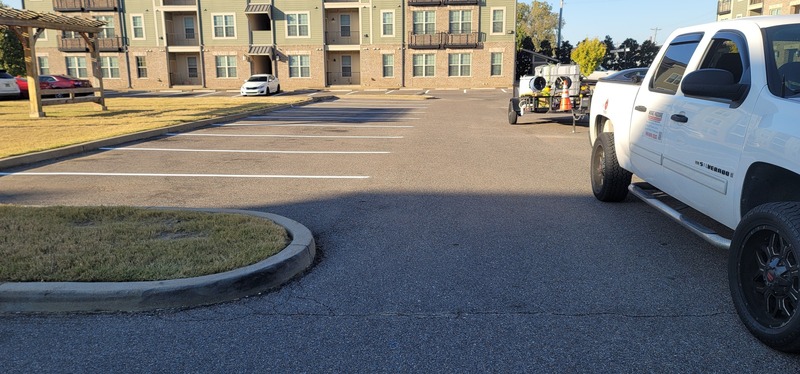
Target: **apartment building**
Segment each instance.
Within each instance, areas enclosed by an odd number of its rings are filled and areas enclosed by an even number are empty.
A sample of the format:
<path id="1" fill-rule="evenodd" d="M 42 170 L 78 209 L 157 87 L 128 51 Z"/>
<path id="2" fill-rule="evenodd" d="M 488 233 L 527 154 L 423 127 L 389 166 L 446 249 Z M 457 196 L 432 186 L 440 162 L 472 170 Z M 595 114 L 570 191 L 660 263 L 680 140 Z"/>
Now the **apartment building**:
<path id="1" fill-rule="evenodd" d="M 112 89 L 158 89 L 187 87 L 236 90 L 251 73 L 271 73 L 280 77 L 282 89 L 320 88 L 343 85 L 364 88 L 471 88 L 512 86 L 514 77 L 516 0 L 146 0 L 23 0 L 24 9 L 97 19 L 107 22 L 99 38 L 104 87 Z M 40 74 L 64 73 L 78 77 L 87 77 L 89 57 L 85 42 L 79 35 L 47 29 L 37 41 Z"/>
<path id="2" fill-rule="evenodd" d="M 718 4 L 717 21 L 740 18 L 749 16 L 772 15 L 800 14 L 800 0 L 718 0 Z"/>

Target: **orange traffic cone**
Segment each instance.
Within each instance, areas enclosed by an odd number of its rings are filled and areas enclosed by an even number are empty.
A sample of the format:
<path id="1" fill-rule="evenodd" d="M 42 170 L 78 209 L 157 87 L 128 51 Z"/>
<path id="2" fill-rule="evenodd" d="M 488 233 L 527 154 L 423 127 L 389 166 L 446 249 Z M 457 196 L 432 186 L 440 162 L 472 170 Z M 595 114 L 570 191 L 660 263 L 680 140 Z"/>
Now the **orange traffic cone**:
<path id="1" fill-rule="evenodd" d="M 564 89 L 562 92 L 560 103 L 560 110 L 563 111 L 567 111 L 572 110 L 572 105 L 568 89 Z"/>

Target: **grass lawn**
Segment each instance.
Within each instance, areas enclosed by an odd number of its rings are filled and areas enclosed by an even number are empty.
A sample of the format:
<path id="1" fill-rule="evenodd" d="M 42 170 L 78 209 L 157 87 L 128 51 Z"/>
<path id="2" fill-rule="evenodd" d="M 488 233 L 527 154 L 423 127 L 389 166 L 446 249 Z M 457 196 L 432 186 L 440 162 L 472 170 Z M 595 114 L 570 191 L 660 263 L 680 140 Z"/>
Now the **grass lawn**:
<path id="1" fill-rule="evenodd" d="M 272 96 L 268 97 L 213 97 L 191 98 L 114 98 L 106 99 L 107 111 L 99 111 L 97 104 L 91 103 L 45 106 L 46 118 L 29 118 L 30 108 L 28 100 L 10 100 L 0 101 L 0 158 L 56 148 L 101 139 L 193 121 L 256 110 L 289 103 L 295 103 L 308 100 L 304 97 L 292 96 Z"/>
<path id="2" fill-rule="evenodd" d="M 288 243 L 288 235 L 283 228 L 267 220 L 249 216 L 183 211 L 164 211 L 127 207 L 21 207 L 0 205 L 0 282 L 32 281 L 138 281 L 183 278 L 222 272 L 258 262 L 282 250 Z M 268 97 L 142 98 L 113 98 L 105 100 L 108 111 L 100 111 L 95 103 L 45 106 L 46 118 L 29 118 L 30 107 L 27 100 L 0 101 L 0 158 L 8 157 L 189 122 L 305 101 L 305 97 L 274 96 Z"/>
<path id="3" fill-rule="evenodd" d="M 177 210 L 173 211 L 126 207 L 23 207 L 0 205 L 0 272 L 0 282 L 71 281 L 141 281 L 183 278 L 217 273 L 256 263 L 284 249 L 289 243 L 288 233 L 282 227 L 262 218 L 236 214 L 209 213 Z"/>

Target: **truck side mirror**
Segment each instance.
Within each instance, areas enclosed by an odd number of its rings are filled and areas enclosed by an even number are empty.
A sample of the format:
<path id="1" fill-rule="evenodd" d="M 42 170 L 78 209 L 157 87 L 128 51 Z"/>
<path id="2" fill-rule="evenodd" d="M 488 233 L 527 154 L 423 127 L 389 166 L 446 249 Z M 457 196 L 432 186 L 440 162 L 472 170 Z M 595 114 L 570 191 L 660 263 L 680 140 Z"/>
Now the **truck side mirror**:
<path id="1" fill-rule="evenodd" d="M 680 86 L 683 93 L 688 96 L 694 96 L 704 98 L 724 99 L 739 102 L 743 100 L 746 95 L 749 85 L 739 83 L 734 81 L 733 74 L 729 71 L 721 69 L 701 69 L 685 75 L 682 80 Z"/>

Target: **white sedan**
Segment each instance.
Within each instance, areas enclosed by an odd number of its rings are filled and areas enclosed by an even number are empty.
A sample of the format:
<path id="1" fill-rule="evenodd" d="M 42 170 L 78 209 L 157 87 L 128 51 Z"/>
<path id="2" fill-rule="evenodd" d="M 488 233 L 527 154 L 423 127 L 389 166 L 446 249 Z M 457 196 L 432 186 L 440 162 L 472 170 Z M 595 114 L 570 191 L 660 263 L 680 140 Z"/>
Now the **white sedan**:
<path id="1" fill-rule="evenodd" d="M 17 98 L 20 96 L 20 90 L 16 82 L 15 78 L 4 70 L 0 70 L 0 97 L 4 97 Z"/>
<path id="2" fill-rule="evenodd" d="M 272 93 L 276 93 L 280 91 L 279 79 L 271 74 L 254 74 L 241 86 L 241 96 L 260 95 L 268 95 Z"/>

